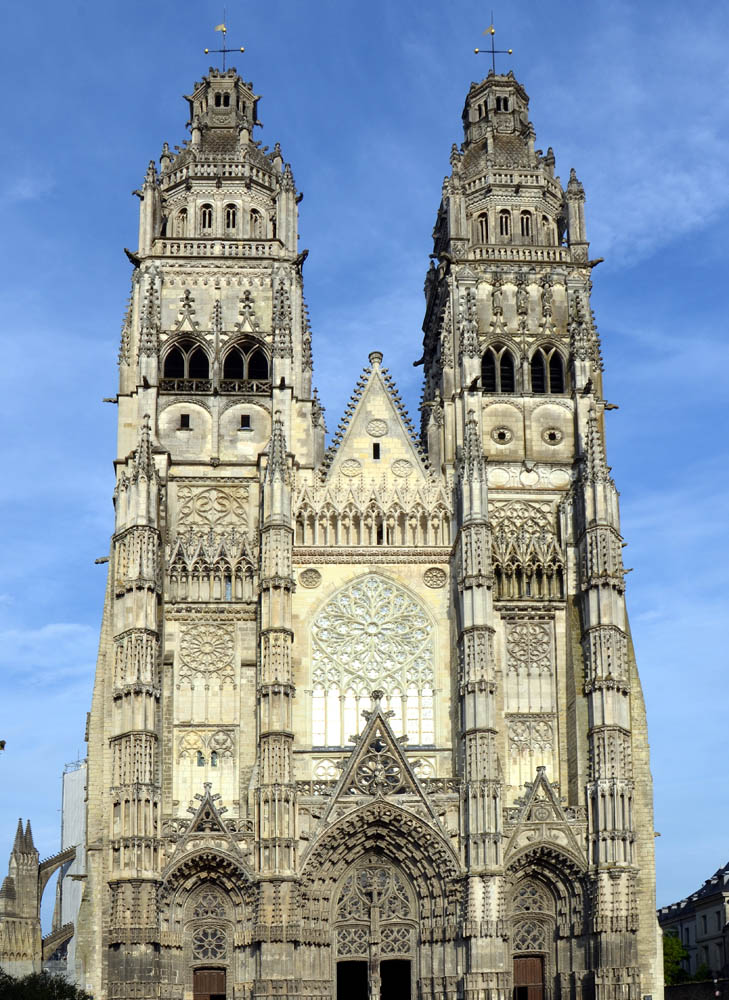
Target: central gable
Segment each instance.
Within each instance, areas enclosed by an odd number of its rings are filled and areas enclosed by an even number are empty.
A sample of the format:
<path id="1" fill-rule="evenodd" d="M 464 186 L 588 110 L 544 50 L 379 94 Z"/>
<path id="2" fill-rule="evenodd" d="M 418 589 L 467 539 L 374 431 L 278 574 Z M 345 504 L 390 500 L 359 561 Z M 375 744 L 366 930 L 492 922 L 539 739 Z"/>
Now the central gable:
<path id="1" fill-rule="evenodd" d="M 340 476 L 350 480 L 380 481 L 393 476 L 393 485 L 398 483 L 405 487 L 419 487 L 430 482 L 429 470 L 413 436 L 413 430 L 395 386 L 386 369 L 381 367 L 382 355 L 376 351 L 369 355 L 370 365 L 363 373 L 325 461 L 326 477 L 328 481 Z"/>

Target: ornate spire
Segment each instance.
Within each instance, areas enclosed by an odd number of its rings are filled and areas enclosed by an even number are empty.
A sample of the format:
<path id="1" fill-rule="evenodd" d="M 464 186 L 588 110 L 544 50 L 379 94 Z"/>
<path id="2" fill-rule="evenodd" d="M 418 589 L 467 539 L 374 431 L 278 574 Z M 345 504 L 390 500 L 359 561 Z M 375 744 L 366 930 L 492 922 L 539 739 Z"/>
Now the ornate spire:
<path id="1" fill-rule="evenodd" d="M 291 358 L 293 354 L 291 323 L 291 308 L 288 290 L 283 279 L 279 279 L 274 295 L 273 306 L 273 356 L 284 358 Z"/>
<path id="2" fill-rule="evenodd" d="M 22 819 L 19 817 L 13 848 L 13 852 L 21 853 L 24 849 L 24 834 L 23 830 Z"/>
<path id="3" fill-rule="evenodd" d="M 136 480 L 140 478 L 152 479 L 156 477 L 157 473 L 152 456 L 150 421 L 150 414 L 144 414 L 140 435 L 139 445 L 134 453 L 134 459 L 132 469 L 132 479 Z"/>
<path id="4" fill-rule="evenodd" d="M 598 423 L 595 407 L 591 405 L 588 416 L 584 452 L 582 457 L 583 481 L 593 483 L 612 483 L 610 475 L 610 469 L 607 465 L 602 436 Z"/>
<path id="5" fill-rule="evenodd" d="M 475 416 L 475 412 L 472 408 L 468 413 L 465 426 L 464 441 L 459 470 L 461 480 L 469 480 L 475 482 L 487 482 L 486 459 L 483 452 L 478 425 Z"/>
<path id="6" fill-rule="evenodd" d="M 284 429 L 280 411 L 277 410 L 274 417 L 273 426 L 268 452 L 267 478 L 272 482 L 276 480 L 285 480 L 288 473 L 287 453 Z"/>
<path id="7" fill-rule="evenodd" d="M 158 304 L 153 281 L 150 281 L 146 289 L 141 319 L 141 330 L 139 352 L 140 356 L 157 356 L 159 349 L 159 321 Z"/>
<path id="8" fill-rule="evenodd" d="M 35 847 L 33 837 L 30 820 L 28 819 L 26 823 L 24 838 L 24 843 L 26 851 L 34 851 Z"/>

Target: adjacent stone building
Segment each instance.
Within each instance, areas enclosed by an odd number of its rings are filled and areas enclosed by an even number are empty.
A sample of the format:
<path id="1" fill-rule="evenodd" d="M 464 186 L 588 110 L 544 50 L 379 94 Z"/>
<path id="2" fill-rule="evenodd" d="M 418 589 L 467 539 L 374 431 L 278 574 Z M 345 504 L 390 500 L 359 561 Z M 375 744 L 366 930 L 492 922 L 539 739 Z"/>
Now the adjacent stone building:
<path id="1" fill-rule="evenodd" d="M 338 431 L 326 449 L 322 407 L 312 381 L 312 335 L 304 299 L 295 178 L 277 143 L 269 152 L 254 137 L 259 96 L 235 71 L 210 71 L 189 97 L 191 139 L 150 164 L 140 191 L 140 235 L 121 343 L 115 525 L 88 738 L 87 872 L 74 946 L 78 980 L 101 998 L 437 998 L 441 1000 L 637 1000 L 662 994 L 654 886 L 652 795 L 644 706 L 627 623 L 617 493 L 605 458 L 602 359 L 589 299 L 591 274 L 582 188 L 573 171 L 565 189 L 556 175 L 554 153 L 536 150 L 526 93 L 513 76 L 492 74 L 469 90 L 463 116 L 465 143 L 454 147 L 435 226 L 433 262 L 426 275 L 421 432 L 416 436 L 379 351 L 370 353 Z"/>
<path id="2" fill-rule="evenodd" d="M 694 975 L 702 966 L 715 976 L 729 977 L 729 863 L 716 871 L 700 888 L 685 899 L 658 909 L 659 923 L 664 934 L 674 933 L 679 939 L 688 953 L 684 965 L 686 973 Z"/>

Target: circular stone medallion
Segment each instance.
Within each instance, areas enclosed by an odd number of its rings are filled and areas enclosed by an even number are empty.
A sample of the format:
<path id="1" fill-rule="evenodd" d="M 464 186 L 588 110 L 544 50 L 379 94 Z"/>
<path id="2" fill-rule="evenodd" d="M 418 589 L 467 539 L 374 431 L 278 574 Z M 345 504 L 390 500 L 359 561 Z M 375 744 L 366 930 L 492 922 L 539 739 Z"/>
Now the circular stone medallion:
<path id="1" fill-rule="evenodd" d="M 388 425 L 386 421 L 382 419 L 371 419 L 366 426 L 367 433 L 373 437 L 380 437 L 386 435 L 388 430 Z"/>
<path id="2" fill-rule="evenodd" d="M 551 427 L 542 431 L 542 440 L 546 443 L 553 446 L 559 444 L 563 438 L 563 433 L 559 428 Z"/>
<path id="3" fill-rule="evenodd" d="M 307 568 L 300 573 L 298 579 L 302 586 L 306 588 L 311 589 L 318 587 L 321 582 L 321 575 L 319 571 L 314 568 Z"/>
<path id="4" fill-rule="evenodd" d="M 439 589 L 445 586 L 447 579 L 447 574 L 443 569 L 436 567 L 431 567 L 424 572 L 423 577 L 423 581 L 425 585 L 433 589 Z"/>
<path id="5" fill-rule="evenodd" d="M 343 475 L 351 478 L 357 476 L 361 471 L 361 463 L 356 459 L 347 459 L 341 465 L 340 470 Z"/>
<path id="6" fill-rule="evenodd" d="M 413 465 L 409 460 L 403 459 L 398 459 L 393 462 L 391 466 L 391 470 L 397 477 L 405 478 L 409 477 L 413 471 Z"/>
<path id="7" fill-rule="evenodd" d="M 491 432 L 491 439 L 498 444 L 507 444 L 511 442 L 513 438 L 513 433 L 509 428 L 501 426 L 493 429 Z"/>

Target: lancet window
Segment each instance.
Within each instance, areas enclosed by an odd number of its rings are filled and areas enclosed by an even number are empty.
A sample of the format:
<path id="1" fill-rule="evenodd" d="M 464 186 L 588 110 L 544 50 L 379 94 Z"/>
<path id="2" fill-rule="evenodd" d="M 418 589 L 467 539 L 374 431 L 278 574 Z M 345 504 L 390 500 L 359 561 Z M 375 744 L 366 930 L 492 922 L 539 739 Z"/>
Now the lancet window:
<path id="1" fill-rule="evenodd" d="M 264 222 L 262 214 L 256 209 L 251 209 L 249 218 L 250 226 L 250 236 L 253 238 L 262 238 L 264 235 Z"/>
<path id="2" fill-rule="evenodd" d="M 268 392 L 271 387 L 270 379 L 269 360 L 263 348 L 254 341 L 244 341 L 232 346 L 228 351 L 223 360 L 223 374 L 220 388 L 222 392 Z"/>
<path id="3" fill-rule="evenodd" d="M 384 691 L 383 705 L 392 712 L 391 725 L 396 735 L 408 735 L 411 744 L 431 744 L 434 740 L 433 698 L 434 678 L 434 639 L 432 622 L 422 606 L 406 591 L 384 577 L 369 575 L 354 582 L 334 596 L 316 616 L 311 627 L 312 697 L 312 743 L 317 746 L 343 746 L 362 729 L 364 722 L 361 712 L 371 706 L 370 692 L 377 687 Z"/>
<path id="4" fill-rule="evenodd" d="M 565 376 L 564 361 L 558 349 L 552 345 L 543 345 L 534 352 L 531 361 L 531 384 L 533 393 L 546 394 L 561 394 L 565 392 Z"/>
<path id="5" fill-rule="evenodd" d="M 236 231 L 237 226 L 237 208 L 235 204 L 229 204 L 225 206 L 225 228 L 228 233 Z"/>
<path id="6" fill-rule="evenodd" d="M 499 235 L 505 238 L 509 238 L 511 234 L 511 213 L 507 210 L 502 210 L 499 214 Z"/>
<path id="7" fill-rule="evenodd" d="M 174 228 L 174 237 L 183 238 L 187 235 L 187 208 L 183 208 L 175 215 Z"/>
<path id="8" fill-rule="evenodd" d="M 522 211 L 520 215 L 520 229 L 522 237 L 531 237 L 532 233 L 532 214 L 528 211 Z"/>
<path id="9" fill-rule="evenodd" d="M 213 206 L 210 204 L 205 204 L 201 206 L 200 213 L 200 223 L 201 233 L 208 235 L 212 233 L 213 225 Z"/>
<path id="10" fill-rule="evenodd" d="M 209 392 L 211 388 L 209 360 L 205 349 L 194 340 L 184 339 L 175 342 L 165 355 L 163 363 L 163 374 L 160 385 L 161 391 L 188 392 Z"/>
<path id="11" fill-rule="evenodd" d="M 489 393 L 515 393 L 515 368 L 513 355 L 507 347 L 499 342 L 488 347 L 482 358 L 482 383 L 483 391 Z"/>
<path id="12" fill-rule="evenodd" d="M 477 217 L 475 225 L 475 238 L 478 243 L 488 243 L 489 237 L 488 215 L 484 212 Z"/>

